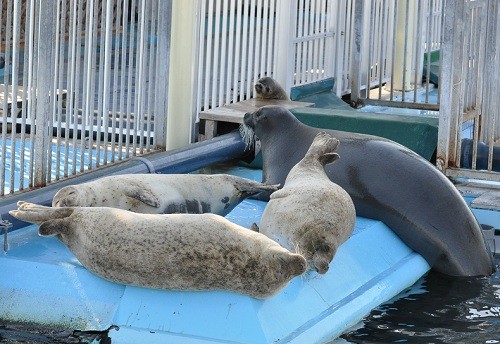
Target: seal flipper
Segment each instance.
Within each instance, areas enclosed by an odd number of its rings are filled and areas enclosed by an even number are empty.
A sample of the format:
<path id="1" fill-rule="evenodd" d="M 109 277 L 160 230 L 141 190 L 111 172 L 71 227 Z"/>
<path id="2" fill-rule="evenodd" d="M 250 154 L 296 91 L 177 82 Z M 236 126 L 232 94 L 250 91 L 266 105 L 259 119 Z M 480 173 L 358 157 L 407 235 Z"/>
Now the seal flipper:
<path id="1" fill-rule="evenodd" d="M 56 219 L 47 221 L 42 223 L 39 228 L 38 232 L 40 236 L 52 236 L 60 234 L 64 234 L 68 229 L 69 227 L 69 221 L 65 218 L 61 219 Z"/>
<path id="2" fill-rule="evenodd" d="M 74 209 L 70 207 L 62 208 L 54 208 L 20 201 L 18 204 L 18 209 L 16 210 L 9 211 L 9 214 L 15 217 L 20 220 L 31 223 L 40 224 L 46 221 L 54 219 L 58 219 L 65 218 L 69 216 L 73 213 Z"/>
<path id="3" fill-rule="evenodd" d="M 241 181 L 234 186 L 242 193 L 247 196 L 256 194 L 264 191 L 273 193 L 272 192 L 276 191 L 280 188 L 280 184 L 265 184 L 251 180 L 246 180 L 248 181 Z"/>
<path id="4" fill-rule="evenodd" d="M 128 197 L 135 199 L 147 205 L 155 208 L 159 208 L 160 207 L 160 203 L 158 199 L 153 193 L 148 190 L 145 190 L 138 187 L 131 187 L 131 188 L 123 192 Z"/>
<path id="5" fill-rule="evenodd" d="M 331 163 L 339 159 L 339 155 L 336 153 L 326 153 L 319 157 L 319 161 L 321 162 L 323 166 L 327 164 Z"/>
<path id="6" fill-rule="evenodd" d="M 259 228 L 257 224 L 256 223 L 252 223 L 251 228 L 250 226 L 250 230 L 254 231 L 255 232 L 259 232 L 260 229 Z"/>
<path id="7" fill-rule="evenodd" d="M 339 159 L 339 155 L 335 151 L 339 145 L 339 140 L 333 137 L 329 134 L 322 131 L 317 133 L 310 147 L 305 155 L 304 159 L 316 159 L 324 166 L 335 161 L 335 160 Z"/>

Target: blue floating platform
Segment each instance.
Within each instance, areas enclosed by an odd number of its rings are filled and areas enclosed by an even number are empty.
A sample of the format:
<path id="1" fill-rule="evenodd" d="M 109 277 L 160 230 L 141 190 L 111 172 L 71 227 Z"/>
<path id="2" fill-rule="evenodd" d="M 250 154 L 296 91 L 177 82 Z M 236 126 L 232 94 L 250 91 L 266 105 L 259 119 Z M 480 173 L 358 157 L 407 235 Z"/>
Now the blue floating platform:
<path id="1" fill-rule="evenodd" d="M 10 251 L 0 256 L 1 275 L 0 280 L 0 319 L 26 322 L 82 330 L 108 330 L 112 343 L 163 343 L 167 342 L 184 343 L 323 343 L 337 337 L 357 323 L 374 308 L 397 295 L 416 281 L 430 269 L 426 261 L 408 247 L 385 225 L 379 221 L 358 217 L 353 235 L 340 247 L 327 273 L 323 276 L 313 272 L 294 278 L 279 294 L 265 300 L 258 300 L 238 293 L 220 291 L 200 292 L 166 291 L 121 285 L 103 279 L 87 271 L 64 245 L 55 238 L 42 238 L 37 235 L 38 226 L 32 225 L 11 233 L 9 237 Z M 258 223 L 266 202 L 246 199 L 226 217 L 247 228 L 254 222 Z M 260 180 L 260 171 L 237 168 L 232 173 Z"/>

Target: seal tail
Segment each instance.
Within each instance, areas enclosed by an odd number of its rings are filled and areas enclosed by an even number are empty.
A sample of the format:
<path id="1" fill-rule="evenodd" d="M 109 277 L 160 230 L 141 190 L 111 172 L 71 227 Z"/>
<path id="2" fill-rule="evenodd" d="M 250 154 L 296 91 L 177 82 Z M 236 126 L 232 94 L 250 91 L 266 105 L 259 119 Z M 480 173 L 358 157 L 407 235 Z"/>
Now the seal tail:
<path id="1" fill-rule="evenodd" d="M 339 145 L 339 140 L 333 137 L 325 132 L 319 132 L 315 137 L 308 151 L 305 156 L 305 159 L 316 159 L 324 166 L 337 160 L 339 156 L 335 151 Z"/>
<path id="2" fill-rule="evenodd" d="M 52 235 L 59 234 L 61 231 L 59 224 L 62 220 L 66 218 L 72 214 L 74 210 L 73 208 L 54 208 L 20 201 L 17 204 L 19 209 L 10 211 L 9 214 L 20 220 L 36 224 L 40 224 L 39 233 L 41 235 Z"/>

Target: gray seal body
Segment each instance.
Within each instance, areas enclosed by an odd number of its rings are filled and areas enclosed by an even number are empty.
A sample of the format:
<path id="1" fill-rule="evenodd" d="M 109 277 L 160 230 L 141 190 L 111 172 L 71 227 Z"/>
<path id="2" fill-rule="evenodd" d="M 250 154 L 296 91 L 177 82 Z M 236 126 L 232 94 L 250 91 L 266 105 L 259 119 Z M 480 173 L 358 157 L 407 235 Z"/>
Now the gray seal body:
<path id="1" fill-rule="evenodd" d="M 272 192 L 276 190 L 277 186 L 267 185 L 241 177 L 225 174 L 123 174 L 125 175 L 109 176 L 85 183 L 67 186 L 58 191 L 53 199 L 52 206 L 57 207 L 81 206 L 86 207 L 112 207 L 140 213 L 160 214 L 181 213 L 199 214 L 204 213 L 214 213 L 220 215 L 226 215 L 245 198 L 265 190 Z"/>
<path id="2" fill-rule="evenodd" d="M 496 270 L 491 253 L 485 243 L 480 226 L 466 203 L 454 185 L 434 166 L 416 153 L 397 143 L 380 137 L 334 130 L 327 130 L 311 127 L 302 123 L 286 109 L 274 106 L 266 106 L 253 113 L 245 113 L 244 124 L 254 129 L 255 134 L 261 141 L 263 160 L 263 182 L 272 184 L 283 183 L 292 167 L 303 158 L 317 133 L 323 130 L 340 141 L 338 153 L 342 158 L 335 163 L 326 166 L 325 170 L 330 179 L 348 192 L 354 202 L 358 216 L 380 220 L 390 227 L 407 245 L 422 255 L 434 269 L 448 275 L 459 276 L 489 275 Z M 258 195 L 262 199 L 268 199 L 269 192 Z"/>
<path id="3" fill-rule="evenodd" d="M 48 207 L 20 202 L 17 210 L 10 211 L 11 215 L 23 221 L 40 224 L 39 234 L 43 236 L 57 235 L 74 254 L 81 264 L 94 273 L 114 282 L 152 288 L 174 290 L 225 290 L 238 292 L 257 298 L 264 298 L 274 295 L 294 277 L 306 271 L 306 262 L 303 256 L 288 251 L 267 237 L 239 226 L 216 214 L 140 214 L 120 209 L 104 207 Z"/>
<path id="4" fill-rule="evenodd" d="M 260 99 L 269 99 L 286 100 L 290 100 L 290 98 L 282 87 L 277 81 L 270 77 L 262 77 L 256 82 L 254 86 L 256 93 L 255 98 Z"/>

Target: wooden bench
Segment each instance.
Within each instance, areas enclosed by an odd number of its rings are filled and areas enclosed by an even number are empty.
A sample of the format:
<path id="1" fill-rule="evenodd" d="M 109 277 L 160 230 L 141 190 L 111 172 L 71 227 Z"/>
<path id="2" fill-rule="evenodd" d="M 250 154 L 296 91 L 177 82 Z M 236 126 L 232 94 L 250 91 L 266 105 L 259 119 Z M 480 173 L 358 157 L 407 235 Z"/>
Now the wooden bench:
<path id="1" fill-rule="evenodd" d="M 243 118 L 246 112 L 253 112 L 266 105 L 275 105 L 290 109 L 314 106 L 314 103 L 302 102 L 285 100 L 261 99 L 252 98 L 244 101 L 229 104 L 200 112 L 199 115 L 200 122 L 204 121 L 205 126 L 204 135 L 200 135 L 200 141 L 213 138 L 217 133 L 217 123 L 220 122 L 239 123 L 239 124 L 243 123 Z"/>

